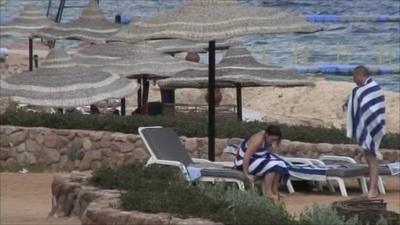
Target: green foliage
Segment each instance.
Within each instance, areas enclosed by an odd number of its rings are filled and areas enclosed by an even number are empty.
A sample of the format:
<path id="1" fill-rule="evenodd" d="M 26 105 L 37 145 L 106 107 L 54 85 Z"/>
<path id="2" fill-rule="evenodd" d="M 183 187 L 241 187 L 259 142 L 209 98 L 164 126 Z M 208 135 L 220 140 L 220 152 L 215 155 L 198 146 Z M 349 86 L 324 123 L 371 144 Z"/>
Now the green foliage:
<path id="1" fill-rule="evenodd" d="M 333 208 L 329 206 L 314 205 L 310 208 L 307 208 L 300 216 L 300 224 L 303 225 L 319 225 L 323 224 L 352 225 L 358 225 L 359 223 L 358 218 L 356 217 L 350 218 L 346 220 L 344 216 L 340 216 Z"/>
<path id="2" fill-rule="evenodd" d="M 207 122 L 203 119 L 197 119 L 184 117 L 150 116 L 133 116 L 121 117 L 113 115 L 90 115 L 68 114 L 64 115 L 56 114 L 45 114 L 22 112 L 12 112 L 10 111 L 0 116 L 0 125 L 9 125 L 31 127 L 45 127 L 57 129 L 75 129 L 96 130 L 137 134 L 138 128 L 144 126 L 155 126 L 174 127 L 179 135 L 191 137 L 202 137 L 207 136 Z M 340 144 L 353 143 L 345 135 L 345 131 L 333 128 L 323 128 L 304 126 L 291 126 L 280 124 L 283 133 L 285 138 L 294 141 L 300 141 L 314 143 L 325 143 Z M 234 137 L 241 138 L 246 138 L 256 132 L 266 128 L 269 124 L 262 122 L 238 122 L 234 120 L 226 119 L 218 119 L 216 125 L 217 138 L 230 138 Z M 400 149 L 400 134 L 388 134 L 384 136 L 381 144 L 381 148 Z"/>
<path id="3" fill-rule="evenodd" d="M 226 189 L 222 186 L 207 186 L 201 185 L 193 186 L 184 181 L 177 171 L 173 170 L 169 167 L 158 166 L 154 166 L 144 169 L 140 166 L 125 166 L 115 170 L 106 168 L 102 168 L 95 171 L 91 182 L 95 185 L 102 188 L 117 188 L 127 190 L 121 197 L 122 207 L 127 210 L 137 210 L 150 213 L 168 212 L 183 218 L 195 217 L 206 218 L 222 222 L 227 225 L 232 224 L 272 225 L 279 224 L 293 224 L 292 218 L 289 215 L 282 204 L 275 204 L 254 192 L 244 192 L 237 190 Z M 269 218 L 275 218 L 273 221 Z"/>

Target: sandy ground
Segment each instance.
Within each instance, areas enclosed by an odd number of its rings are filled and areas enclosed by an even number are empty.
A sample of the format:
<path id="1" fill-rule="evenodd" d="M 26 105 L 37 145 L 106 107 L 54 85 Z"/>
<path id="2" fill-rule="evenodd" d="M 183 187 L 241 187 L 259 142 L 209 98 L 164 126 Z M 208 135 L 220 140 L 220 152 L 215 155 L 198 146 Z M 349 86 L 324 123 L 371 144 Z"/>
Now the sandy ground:
<path id="1" fill-rule="evenodd" d="M 54 174 L 28 174 L 6 173 L 1 173 L 0 176 L 0 225 L 79 225 L 80 221 L 76 218 L 47 218 L 51 203 L 50 185 Z M 298 193 L 288 196 L 285 201 L 288 211 L 297 215 L 306 207 L 312 206 L 314 203 L 323 204 L 329 204 L 335 201 L 347 199 L 341 197 L 337 194 L 321 193 Z M 388 209 L 393 211 L 400 212 L 400 181 L 399 176 L 386 181 L 388 194 L 383 197 L 388 204 Z M 359 195 L 359 192 L 349 192 L 352 197 Z"/>
<path id="2" fill-rule="evenodd" d="M 47 218 L 48 213 L 50 212 L 51 200 L 50 186 L 52 180 L 53 174 L 28 174 L 2 173 L 0 176 L 0 225 L 81 225 L 79 218 Z"/>

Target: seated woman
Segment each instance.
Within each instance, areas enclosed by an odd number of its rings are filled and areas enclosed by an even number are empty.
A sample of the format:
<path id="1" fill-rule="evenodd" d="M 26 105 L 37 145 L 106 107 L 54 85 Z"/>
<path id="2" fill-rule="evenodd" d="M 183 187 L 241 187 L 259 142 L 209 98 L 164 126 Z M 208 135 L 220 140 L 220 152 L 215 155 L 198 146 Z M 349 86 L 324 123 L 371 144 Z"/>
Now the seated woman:
<path id="1" fill-rule="evenodd" d="M 286 182 L 289 177 L 288 170 L 284 161 L 272 153 L 272 148 L 280 144 L 282 136 L 280 129 L 277 126 L 271 125 L 264 131 L 260 131 L 241 143 L 240 148 L 235 159 L 235 166 L 238 170 L 242 170 L 244 174 L 249 180 L 250 182 L 254 182 L 256 176 L 263 178 L 264 186 L 264 193 L 272 199 L 279 199 L 279 191 L 278 191 L 280 180 Z"/>

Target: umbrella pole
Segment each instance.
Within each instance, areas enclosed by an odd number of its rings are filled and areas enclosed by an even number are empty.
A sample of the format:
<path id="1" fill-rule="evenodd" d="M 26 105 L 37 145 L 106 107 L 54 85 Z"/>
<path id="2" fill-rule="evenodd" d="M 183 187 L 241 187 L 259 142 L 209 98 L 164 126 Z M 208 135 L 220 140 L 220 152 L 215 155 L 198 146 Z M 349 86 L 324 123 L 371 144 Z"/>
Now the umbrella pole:
<path id="1" fill-rule="evenodd" d="M 33 59 L 34 57 L 34 62 L 35 68 L 38 68 L 38 64 L 39 56 L 38 55 L 34 55 Z"/>
<path id="2" fill-rule="evenodd" d="M 141 114 L 142 98 L 142 82 L 140 78 L 138 79 L 137 80 L 138 84 L 139 82 L 139 88 L 137 94 L 137 113 Z"/>
<path id="3" fill-rule="evenodd" d="M 33 38 L 31 37 L 29 37 L 29 71 L 33 71 Z"/>
<path id="4" fill-rule="evenodd" d="M 145 77 L 143 80 L 143 92 L 142 109 L 142 113 L 144 114 L 148 114 L 148 103 L 149 91 L 149 87 L 150 83 Z"/>
<path id="5" fill-rule="evenodd" d="M 121 100 L 121 116 L 125 116 L 126 114 L 126 100 L 127 99 L 123 98 Z"/>
<path id="6" fill-rule="evenodd" d="M 242 121 L 242 91 L 241 86 L 240 84 L 236 84 L 236 93 L 237 109 L 237 116 L 238 121 Z"/>
<path id="7" fill-rule="evenodd" d="M 210 41 L 209 44 L 209 75 L 208 80 L 209 78 L 208 93 L 208 105 L 209 103 L 208 110 L 208 159 L 211 161 L 215 161 L 215 41 Z"/>

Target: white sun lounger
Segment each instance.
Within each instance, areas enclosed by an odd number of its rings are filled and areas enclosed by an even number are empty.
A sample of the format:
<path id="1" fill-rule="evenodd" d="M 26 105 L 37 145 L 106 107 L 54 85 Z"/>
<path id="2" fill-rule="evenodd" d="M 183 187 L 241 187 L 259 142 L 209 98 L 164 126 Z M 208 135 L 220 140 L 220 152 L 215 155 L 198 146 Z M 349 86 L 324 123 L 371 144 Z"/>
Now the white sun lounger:
<path id="1" fill-rule="evenodd" d="M 346 166 L 334 165 L 328 165 L 323 161 L 329 158 L 313 159 L 308 158 L 286 157 L 279 157 L 286 162 L 288 166 L 289 172 L 291 176 L 287 185 L 288 189 L 290 193 L 294 193 L 295 191 L 291 182 L 291 180 L 303 180 L 316 181 L 320 189 L 323 182 L 327 182 L 330 191 L 335 192 L 335 189 L 331 182 L 337 182 L 342 196 L 346 197 L 348 196 L 346 187 L 344 181 L 345 178 L 357 178 L 359 181 L 361 189 L 363 193 L 367 193 L 368 191 L 366 179 L 364 176 L 368 173 L 368 168 L 363 165 L 358 164 L 353 160 L 337 157 L 336 162 L 343 160 L 340 162 L 346 162 Z M 224 151 L 226 153 L 236 155 L 235 149 L 228 146 Z"/>

